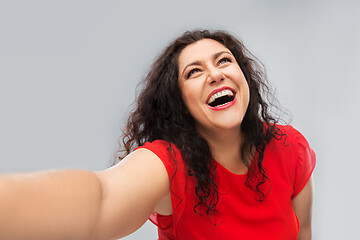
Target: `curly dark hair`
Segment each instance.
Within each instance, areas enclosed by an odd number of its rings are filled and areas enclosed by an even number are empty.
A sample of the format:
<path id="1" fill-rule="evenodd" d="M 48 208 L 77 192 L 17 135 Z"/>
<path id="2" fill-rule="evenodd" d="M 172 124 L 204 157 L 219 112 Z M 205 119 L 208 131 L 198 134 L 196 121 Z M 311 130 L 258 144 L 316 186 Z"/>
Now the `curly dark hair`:
<path id="1" fill-rule="evenodd" d="M 241 130 L 246 138 L 243 144 L 240 148 L 242 160 L 248 169 L 247 179 L 245 185 L 258 193 L 257 201 L 262 201 L 271 189 L 263 187 L 266 181 L 270 182 L 262 165 L 264 151 L 267 143 L 273 138 L 281 138 L 282 134 L 280 130 L 276 125 L 278 119 L 274 117 L 269 108 L 271 103 L 265 101 L 271 93 L 266 80 L 263 66 L 247 49 L 241 41 L 232 35 L 224 31 L 195 30 L 186 32 L 174 41 L 157 57 L 143 83 L 143 89 L 137 98 L 136 109 L 130 113 L 122 139 L 123 150 L 118 151 L 125 153 L 117 158 L 121 160 L 138 146 L 142 146 L 147 141 L 164 140 L 176 146 L 180 150 L 187 169 L 187 174 L 196 178 L 197 184 L 194 190 L 199 200 L 194 207 L 194 211 L 200 214 L 200 209 L 205 209 L 206 214 L 210 216 L 216 212 L 216 205 L 219 199 L 219 193 L 216 181 L 215 166 L 208 143 L 197 131 L 194 118 L 188 112 L 183 100 L 178 81 L 179 76 L 178 63 L 178 57 L 185 47 L 202 39 L 212 39 L 218 41 L 231 51 L 244 74 L 250 89 L 250 101 L 245 115 L 241 125 Z M 248 149 L 257 149 L 256 159 L 248 154 Z M 255 162 L 255 168 L 249 167 L 253 158 Z M 170 146 L 167 151 L 172 151 Z"/>

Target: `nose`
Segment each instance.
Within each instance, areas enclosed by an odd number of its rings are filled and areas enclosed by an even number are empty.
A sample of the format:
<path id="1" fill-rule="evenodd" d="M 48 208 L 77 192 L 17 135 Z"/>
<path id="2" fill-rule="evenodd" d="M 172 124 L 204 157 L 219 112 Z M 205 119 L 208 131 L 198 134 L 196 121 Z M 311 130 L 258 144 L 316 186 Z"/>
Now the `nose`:
<path id="1" fill-rule="evenodd" d="M 209 84 L 213 84 L 218 83 L 224 80 L 225 78 L 224 74 L 220 73 L 222 72 L 218 70 L 220 69 L 214 68 L 213 69 L 209 69 L 208 76 L 208 80 Z"/>

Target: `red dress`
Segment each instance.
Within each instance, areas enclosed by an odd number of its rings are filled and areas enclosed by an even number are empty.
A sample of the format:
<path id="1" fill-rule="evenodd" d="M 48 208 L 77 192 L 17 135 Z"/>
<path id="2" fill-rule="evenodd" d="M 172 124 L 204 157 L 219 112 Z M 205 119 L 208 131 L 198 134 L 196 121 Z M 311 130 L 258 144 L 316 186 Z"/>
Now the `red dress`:
<path id="1" fill-rule="evenodd" d="M 302 134 L 292 127 L 278 125 L 282 132 L 287 135 L 278 140 L 273 138 L 266 146 L 263 163 L 267 176 L 271 182 L 271 190 L 262 202 L 256 201 L 258 196 L 256 192 L 245 186 L 246 174 L 239 175 L 231 172 L 215 161 L 217 165 L 216 170 L 219 193 L 219 201 L 217 205 L 216 225 L 211 224 L 205 215 L 201 216 L 194 212 L 193 208 L 198 201 L 195 191 L 196 180 L 188 176 L 179 150 L 172 144 L 172 155 L 176 162 L 176 168 L 167 149 L 170 145 L 167 141 L 157 140 L 151 143 L 147 142 L 143 147 L 152 151 L 161 159 L 167 170 L 170 182 L 173 214 L 169 216 L 165 216 L 155 213 L 149 219 L 158 226 L 159 240 L 167 240 L 171 239 L 182 240 L 238 240 L 242 239 L 249 240 L 296 240 L 299 232 L 299 223 L 292 206 L 292 199 L 301 191 L 308 181 L 315 166 L 315 154 Z"/>

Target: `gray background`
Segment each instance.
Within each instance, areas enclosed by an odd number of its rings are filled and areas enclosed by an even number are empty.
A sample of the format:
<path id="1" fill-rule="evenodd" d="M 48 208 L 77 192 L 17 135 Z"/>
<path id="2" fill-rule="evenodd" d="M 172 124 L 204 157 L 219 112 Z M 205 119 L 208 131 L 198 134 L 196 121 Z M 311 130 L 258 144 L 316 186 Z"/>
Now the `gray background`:
<path id="1" fill-rule="evenodd" d="M 360 19 L 359 15 L 360 3 L 355 1 L 297 1 L 293 0 L 205 1 L 48 1 L 0 1 L 0 173 L 31 171 L 44 169 L 77 168 L 96 170 L 104 169 L 109 165 L 129 107 L 134 100 L 136 84 L 142 79 L 156 55 L 174 38 L 184 31 L 197 27 L 227 30 L 239 36 L 267 68 L 268 76 L 276 90 L 281 104 L 292 113 L 292 124 L 304 134 L 317 154 L 317 166 L 315 172 L 316 194 L 313 219 L 314 239 L 354 239 L 358 234 L 359 195 L 358 186 L 359 158 L 357 154 L 359 130 Z M 150 223 L 146 223 L 139 231 L 125 239 L 156 239 L 156 228 Z"/>

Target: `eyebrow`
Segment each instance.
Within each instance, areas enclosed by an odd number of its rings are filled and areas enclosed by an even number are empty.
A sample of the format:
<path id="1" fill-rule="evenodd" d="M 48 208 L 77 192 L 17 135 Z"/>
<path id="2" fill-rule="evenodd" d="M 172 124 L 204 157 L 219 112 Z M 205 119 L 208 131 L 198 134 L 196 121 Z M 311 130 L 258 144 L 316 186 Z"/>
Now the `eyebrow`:
<path id="1" fill-rule="evenodd" d="M 201 62 L 199 61 L 195 61 L 191 63 L 190 63 L 187 65 L 185 67 L 182 73 L 182 75 L 183 75 L 186 69 L 191 66 L 195 66 L 196 64 L 196 66 L 201 65 Z M 221 55 L 225 53 L 232 54 L 228 51 L 221 51 L 219 52 L 218 52 L 214 54 L 213 55 L 213 59 L 215 59 L 219 57 Z"/>

